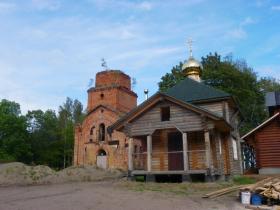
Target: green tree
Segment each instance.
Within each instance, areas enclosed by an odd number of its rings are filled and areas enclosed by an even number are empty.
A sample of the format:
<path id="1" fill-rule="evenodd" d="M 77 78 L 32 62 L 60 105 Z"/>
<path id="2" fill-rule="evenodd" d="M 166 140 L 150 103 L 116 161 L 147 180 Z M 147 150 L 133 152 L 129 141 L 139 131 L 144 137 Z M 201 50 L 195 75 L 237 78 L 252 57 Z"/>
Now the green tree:
<path id="1" fill-rule="evenodd" d="M 259 82 L 260 88 L 265 92 L 267 92 L 280 91 L 280 81 L 272 77 L 262 77 Z"/>
<path id="2" fill-rule="evenodd" d="M 41 110 L 35 110 L 33 111 L 29 111 L 26 116 L 28 124 L 29 137 L 31 142 L 31 146 L 33 155 L 32 159 L 33 163 L 37 164 L 41 164 L 48 165 L 55 168 L 61 168 L 62 166 L 61 162 L 63 156 L 61 155 L 63 151 L 61 146 L 61 142 L 58 123 L 58 119 L 54 110 L 48 110 L 44 112 Z"/>
<path id="3" fill-rule="evenodd" d="M 216 53 L 212 54 L 211 53 L 205 57 L 202 57 L 202 62 L 203 68 L 202 79 L 205 83 L 214 87 L 220 89 L 233 95 L 238 102 L 244 119 L 241 125 L 241 133 L 244 133 L 261 123 L 267 116 L 267 114 L 264 103 L 264 92 L 269 90 L 270 91 L 278 90 L 280 85 L 278 81 L 272 78 L 263 78 L 259 80 L 256 73 L 247 64 L 245 60 L 234 60 L 231 55 L 222 59 L 221 56 Z M 164 91 L 178 83 L 180 81 L 184 79 L 184 76 L 181 69 L 182 63 L 172 68 L 171 73 L 168 73 L 162 77 L 159 83 L 159 90 Z"/>
<path id="4" fill-rule="evenodd" d="M 13 102 L 4 99 L 0 101 L 0 161 L 9 161 L 13 160 L 20 161 L 27 163 L 30 162 L 32 154 L 31 153 L 30 143 L 28 140 L 27 125 L 25 117 L 21 115 L 20 105 L 14 102 Z"/>
<path id="5" fill-rule="evenodd" d="M 73 155 L 74 149 L 74 127 L 76 123 L 80 123 L 84 117 L 83 108 L 82 104 L 77 100 L 72 100 L 71 98 L 67 97 L 66 101 L 63 105 L 59 107 L 59 115 L 58 117 L 59 121 L 59 125 L 61 133 L 61 139 L 63 139 L 63 166 L 66 167 L 72 164 Z"/>

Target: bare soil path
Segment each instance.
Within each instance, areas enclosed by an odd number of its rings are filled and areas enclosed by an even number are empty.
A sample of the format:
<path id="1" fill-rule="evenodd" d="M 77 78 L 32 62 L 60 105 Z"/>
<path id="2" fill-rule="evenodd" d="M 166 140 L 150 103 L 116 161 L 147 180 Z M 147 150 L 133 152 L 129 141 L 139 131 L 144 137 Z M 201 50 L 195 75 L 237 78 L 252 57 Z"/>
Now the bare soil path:
<path id="1" fill-rule="evenodd" d="M 117 181 L 106 181 L 102 182 L 70 183 L 52 185 L 28 186 L 20 186 L 0 187 L 0 210 L 174 210 L 240 210 L 245 208 L 237 202 L 233 196 L 226 196 L 216 199 L 216 200 L 204 199 L 197 195 L 179 195 L 161 192 L 145 191 L 137 191 L 128 189 L 124 187 Z"/>

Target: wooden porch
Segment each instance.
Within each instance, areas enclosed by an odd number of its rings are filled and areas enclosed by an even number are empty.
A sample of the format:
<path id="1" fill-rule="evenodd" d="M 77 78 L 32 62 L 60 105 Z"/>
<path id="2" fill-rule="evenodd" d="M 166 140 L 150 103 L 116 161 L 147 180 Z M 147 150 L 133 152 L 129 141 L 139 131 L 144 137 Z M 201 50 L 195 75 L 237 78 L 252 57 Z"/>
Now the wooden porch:
<path id="1" fill-rule="evenodd" d="M 180 132 L 176 129 L 156 130 L 152 135 L 129 138 L 129 151 L 128 153 L 129 171 L 132 176 L 137 175 L 170 175 L 174 174 L 187 175 L 195 174 L 214 175 L 219 175 L 220 170 L 218 165 L 217 150 L 219 146 L 216 140 L 212 139 L 209 131 Z"/>

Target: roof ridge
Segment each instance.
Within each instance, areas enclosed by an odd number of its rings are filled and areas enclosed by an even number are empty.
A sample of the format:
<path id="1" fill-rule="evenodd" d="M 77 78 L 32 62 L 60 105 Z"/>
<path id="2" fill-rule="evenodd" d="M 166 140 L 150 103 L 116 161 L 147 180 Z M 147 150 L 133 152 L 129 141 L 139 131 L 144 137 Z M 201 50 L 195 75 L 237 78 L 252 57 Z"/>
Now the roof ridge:
<path id="1" fill-rule="evenodd" d="M 247 138 L 245 137 L 249 136 L 256 131 L 264 126 L 279 115 L 280 115 L 280 114 L 278 111 L 277 113 L 269 118 L 259 125 L 253 129 L 243 136 L 242 135 L 241 139 Z"/>

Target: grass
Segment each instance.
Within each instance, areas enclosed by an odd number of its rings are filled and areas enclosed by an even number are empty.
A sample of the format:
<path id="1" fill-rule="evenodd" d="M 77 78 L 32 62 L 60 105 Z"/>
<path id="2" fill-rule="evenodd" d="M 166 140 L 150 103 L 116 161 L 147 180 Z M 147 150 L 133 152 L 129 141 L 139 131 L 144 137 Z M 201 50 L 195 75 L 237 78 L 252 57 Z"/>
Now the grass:
<path id="1" fill-rule="evenodd" d="M 251 177 L 243 176 L 237 176 L 233 177 L 233 180 L 234 184 L 242 185 L 253 184 L 257 182 L 257 180 Z"/>

